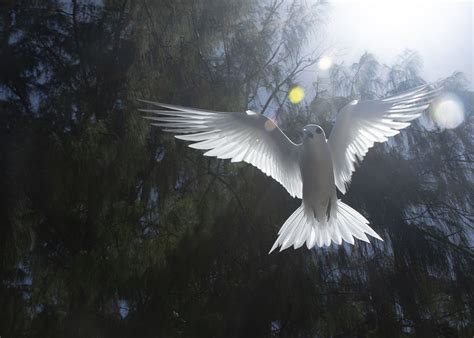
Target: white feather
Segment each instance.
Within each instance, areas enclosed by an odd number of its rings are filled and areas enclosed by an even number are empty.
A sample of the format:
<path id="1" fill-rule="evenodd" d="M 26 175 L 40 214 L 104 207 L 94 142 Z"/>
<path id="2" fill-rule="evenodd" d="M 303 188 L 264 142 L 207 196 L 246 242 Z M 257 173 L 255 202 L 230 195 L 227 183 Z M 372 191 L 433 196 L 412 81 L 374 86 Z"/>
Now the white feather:
<path id="1" fill-rule="evenodd" d="M 362 159 L 375 142 L 385 142 L 389 137 L 397 135 L 400 130 L 408 126 L 412 120 L 420 116 L 422 111 L 428 108 L 429 104 L 436 96 L 440 89 L 426 85 L 392 97 L 381 100 L 364 101 L 346 105 L 339 114 L 333 129 L 328 140 L 329 145 L 331 149 L 336 187 L 344 194 L 347 186 L 350 182 L 352 174 L 355 169 L 354 163 Z"/>
<path id="2" fill-rule="evenodd" d="M 165 128 L 164 131 L 175 133 L 177 138 L 195 143 L 188 145 L 193 148 L 207 150 L 204 155 L 213 156 L 224 159 L 229 159 L 233 162 L 245 161 L 253 165 L 272 177 L 285 187 L 292 196 L 302 198 L 302 184 L 299 163 L 299 157 L 300 145 L 294 143 L 270 120 L 264 116 L 250 111 L 239 113 L 229 113 L 196 109 L 142 100 L 160 108 L 140 110 L 154 115 L 144 117 L 152 121 L 153 125 Z"/>

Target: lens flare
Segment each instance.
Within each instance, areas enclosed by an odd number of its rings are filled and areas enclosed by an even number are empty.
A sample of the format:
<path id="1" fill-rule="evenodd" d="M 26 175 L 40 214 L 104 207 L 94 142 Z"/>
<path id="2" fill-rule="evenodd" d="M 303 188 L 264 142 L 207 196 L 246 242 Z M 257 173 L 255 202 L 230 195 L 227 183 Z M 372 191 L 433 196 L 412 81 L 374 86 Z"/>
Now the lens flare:
<path id="1" fill-rule="evenodd" d="M 275 129 L 276 128 L 276 124 L 273 120 L 269 119 L 266 122 L 265 120 L 264 127 L 266 131 L 271 131 Z"/>
<path id="2" fill-rule="evenodd" d="M 291 88 L 288 94 L 288 97 L 291 103 L 296 104 L 300 103 L 303 99 L 305 95 L 303 88 L 299 86 L 295 86 Z"/>
<path id="3" fill-rule="evenodd" d="M 322 70 L 326 70 L 330 68 L 332 64 L 332 58 L 328 56 L 324 56 L 319 60 L 318 67 Z"/>
<path id="4" fill-rule="evenodd" d="M 431 112 L 431 117 L 434 122 L 441 128 L 449 129 L 453 129 L 459 126 L 463 122 L 465 117 L 464 110 L 464 106 L 460 99 L 455 95 L 451 93 L 447 93 L 438 99 L 434 104 L 433 108 Z"/>

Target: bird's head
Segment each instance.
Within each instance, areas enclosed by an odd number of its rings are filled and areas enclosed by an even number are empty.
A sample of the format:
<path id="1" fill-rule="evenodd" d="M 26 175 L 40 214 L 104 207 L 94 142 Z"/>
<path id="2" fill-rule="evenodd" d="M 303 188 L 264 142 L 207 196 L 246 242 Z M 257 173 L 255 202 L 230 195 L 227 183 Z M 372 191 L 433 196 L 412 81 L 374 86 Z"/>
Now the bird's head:
<path id="1" fill-rule="evenodd" d="M 303 128 L 303 132 L 304 142 L 313 141 L 326 141 L 326 137 L 324 131 L 320 126 L 312 124 L 308 125 L 307 125 Z"/>

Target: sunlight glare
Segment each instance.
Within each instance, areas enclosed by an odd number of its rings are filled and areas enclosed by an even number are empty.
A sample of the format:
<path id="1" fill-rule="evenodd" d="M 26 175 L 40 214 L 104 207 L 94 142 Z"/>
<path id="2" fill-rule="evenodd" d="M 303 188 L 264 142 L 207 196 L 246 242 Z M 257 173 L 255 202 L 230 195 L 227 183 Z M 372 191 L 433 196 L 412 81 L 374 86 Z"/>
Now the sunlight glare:
<path id="1" fill-rule="evenodd" d="M 474 58 L 472 17 L 474 8 L 473 0 L 328 0 L 332 13 L 327 25 L 327 39 L 335 54 L 349 64 L 353 62 L 366 51 L 375 55 L 380 62 L 390 65 L 398 61 L 397 56 L 406 49 L 418 52 L 423 62 L 422 75 L 426 80 L 431 81 L 441 78 L 457 70 L 464 72 L 468 78 L 473 78 L 474 69 L 471 62 Z"/>
<path id="2" fill-rule="evenodd" d="M 326 70 L 330 68 L 332 64 L 332 58 L 328 56 L 324 56 L 319 60 L 318 67 L 322 70 Z"/>
<path id="3" fill-rule="evenodd" d="M 453 129 L 459 126 L 464 120 L 464 106 L 460 99 L 456 95 L 449 93 L 442 96 L 439 101 L 434 104 L 432 111 L 431 116 L 433 120 L 439 127 L 449 129 Z"/>
<path id="4" fill-rule="evenodd" d="M 303 99 L 305 95 L 304 90 L 302 87 L 298 86 L 295 86 L 291 88 L 288 94 L 288 97 L 291 103 L 296 104 L 300 103 Z"/>

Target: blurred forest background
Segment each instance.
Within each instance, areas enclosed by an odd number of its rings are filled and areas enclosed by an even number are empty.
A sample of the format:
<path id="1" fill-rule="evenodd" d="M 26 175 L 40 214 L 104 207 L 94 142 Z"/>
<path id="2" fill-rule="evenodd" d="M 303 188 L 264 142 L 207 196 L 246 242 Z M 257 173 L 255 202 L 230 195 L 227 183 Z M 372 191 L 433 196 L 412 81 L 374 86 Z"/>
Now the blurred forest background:
<path id="1" fill-rule="evenodd" d="M 286 100 L 289 88 L 298 82 L 298 76 L 317 62 L 325 50 L 306 51 L 308 40 L 317 38 L 320 27 L 328 20 L 325 3 L 281 0 L 71 1 L 2 1 L 0 6 L 0 337 L 299 337 L 400 336 L 414 334 L 427 337 L 474 336 L 474 178 L 473 121 L 474 97 L 461 73 L 447 74 L 446 88 L 463 100 L 467 118 L 457 129 L 444 129 L 432 123 L 428 114 L 385 145 L 376 145 L 355 174 L 348 194 L 342 199 L 365 215 L 384 240 L 310 250 L 302 249 L 267 255 L 279 228 L 300 202 L 290 197 L 280 185 L 251 166 L 208 158 L 145 122 L 137 111 L 139 98 L 217 110 L 242 111 L 250 108 L 274 118 L 294 141 L 299 141 L 301 127 L 310 122 L 322 124 L 328 134 L 336 113 L 348 100 L 379 98 L 424 83 L 419 74 L 423 62 L 414 51 L 404 51 L 395 65 L 382 65 L 368 52 L 352 65 L 333 65 L 329 79 L 314 82 L 313 95 L 307 104 L 293 105 Z"/>

